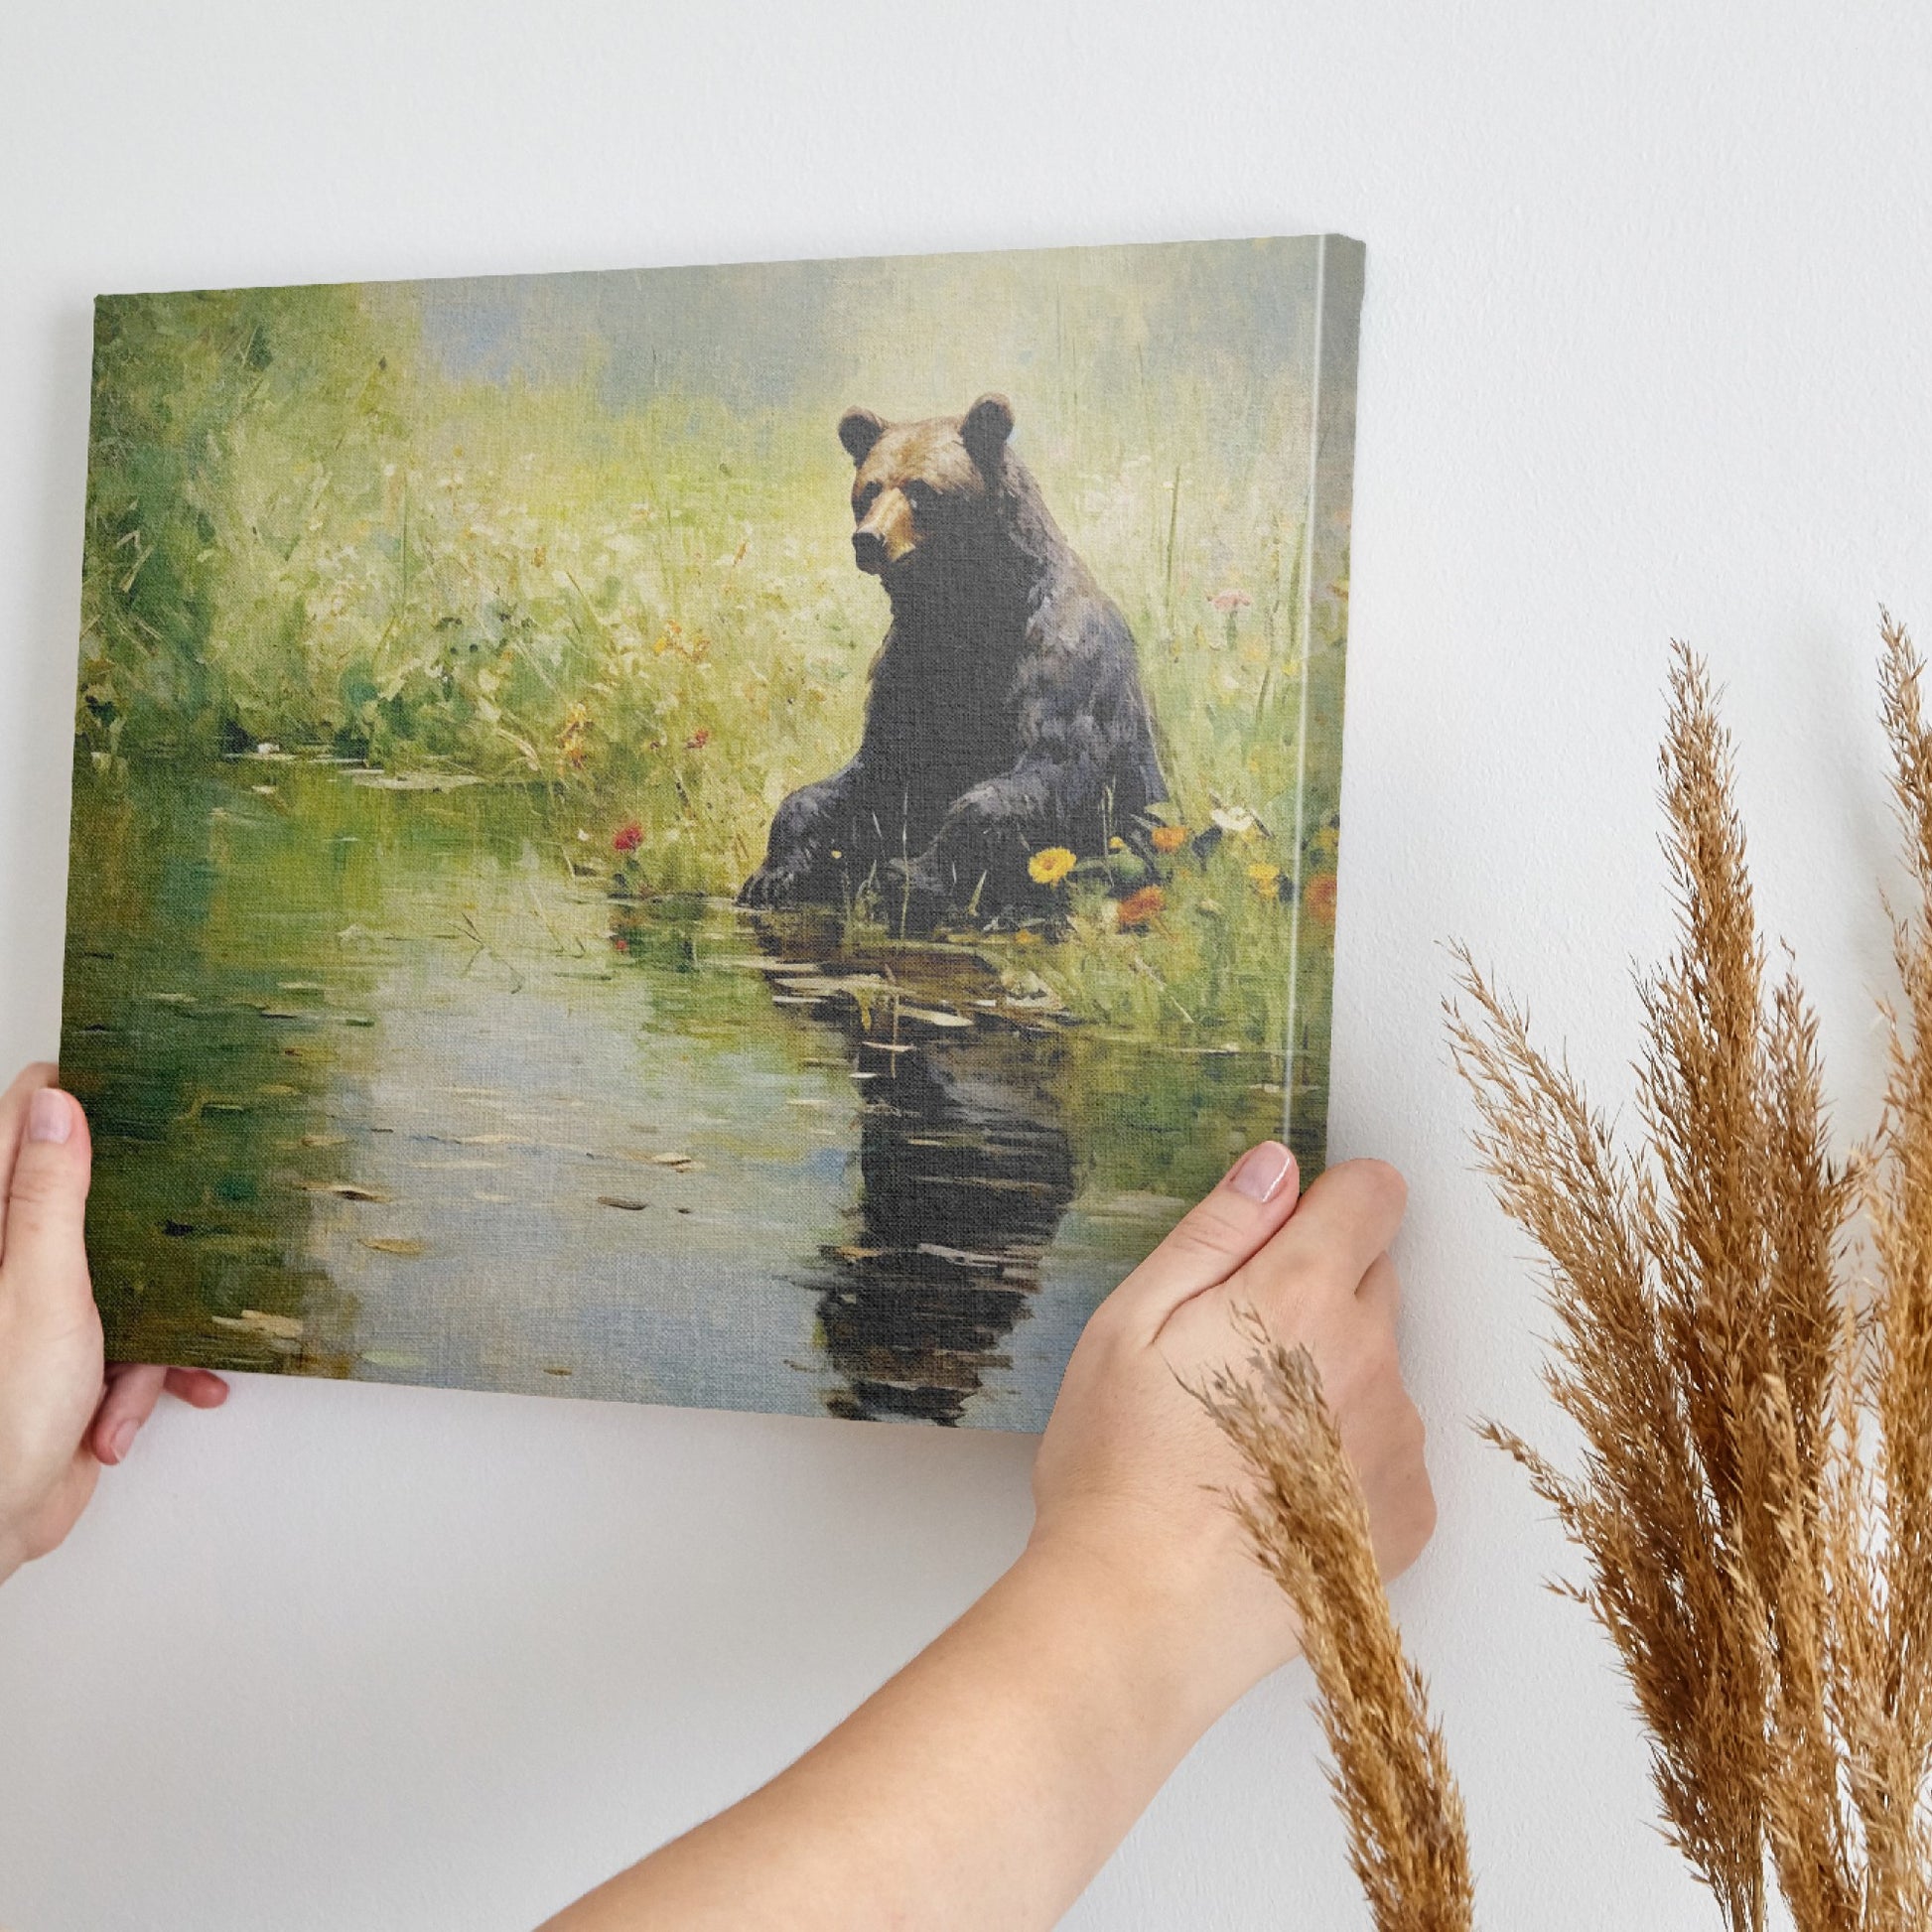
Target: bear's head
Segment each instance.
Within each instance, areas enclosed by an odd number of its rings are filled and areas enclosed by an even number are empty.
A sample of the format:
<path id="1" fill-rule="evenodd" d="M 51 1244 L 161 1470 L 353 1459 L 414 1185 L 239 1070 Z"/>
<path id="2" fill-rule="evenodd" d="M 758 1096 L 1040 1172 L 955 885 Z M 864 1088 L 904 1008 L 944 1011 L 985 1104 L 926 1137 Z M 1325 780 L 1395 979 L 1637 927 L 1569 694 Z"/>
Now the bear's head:
<path id="1" fill-rule="evenodd" d="M 848 409 L 837 427 L 840 440 L 856 466 L 852 493 L 855 558 L 861 570 L 880 576 L 890 590 L 969 559 L 988 523 L 994 483 L 1000 475 L 1015 417 L 1006 397 L 988 393 L 962 415 L 889 424 L 869 409 Z"/>

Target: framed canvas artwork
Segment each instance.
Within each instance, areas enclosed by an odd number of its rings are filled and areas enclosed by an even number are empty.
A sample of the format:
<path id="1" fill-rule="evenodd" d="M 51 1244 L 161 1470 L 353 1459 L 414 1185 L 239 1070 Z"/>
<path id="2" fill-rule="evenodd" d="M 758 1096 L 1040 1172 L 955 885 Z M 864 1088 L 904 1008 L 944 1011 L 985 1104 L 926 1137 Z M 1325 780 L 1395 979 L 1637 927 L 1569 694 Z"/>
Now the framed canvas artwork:
<path id="1" fill-rule="evenodd" d="M 1285 1132 L 1310 1174 L 1322 1164 L 1327 1100 L 1360 245 L 1328 237 L 102 298 L 96 317 L 62 1060 L 97 1136 L 89 1243 L 112 1355 L 217 1367 L 950 1424 L 1038 1428 L 1090 1310 L 1246 1143 Z"/>

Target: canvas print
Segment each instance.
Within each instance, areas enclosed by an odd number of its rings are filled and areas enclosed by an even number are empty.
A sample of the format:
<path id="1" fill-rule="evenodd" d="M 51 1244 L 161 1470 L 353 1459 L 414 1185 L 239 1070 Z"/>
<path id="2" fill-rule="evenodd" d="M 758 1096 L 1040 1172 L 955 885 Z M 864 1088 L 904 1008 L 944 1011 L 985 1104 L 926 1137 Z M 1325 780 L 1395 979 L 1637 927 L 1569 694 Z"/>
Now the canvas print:
<path id="1" fill-rule="evenodd" d="M 1285 1132 L 1311 1174 L 1322 1165 L 1327 1105 L 1360 245 L 1330 237 L 102 298 L 95 337 L 62 1066 L 97 1134 L 90 1243 L 111 1354 L 131 1360 L 954 1425 L 1038 1428 L 1087 1313 L 1245 1144 Z"/>

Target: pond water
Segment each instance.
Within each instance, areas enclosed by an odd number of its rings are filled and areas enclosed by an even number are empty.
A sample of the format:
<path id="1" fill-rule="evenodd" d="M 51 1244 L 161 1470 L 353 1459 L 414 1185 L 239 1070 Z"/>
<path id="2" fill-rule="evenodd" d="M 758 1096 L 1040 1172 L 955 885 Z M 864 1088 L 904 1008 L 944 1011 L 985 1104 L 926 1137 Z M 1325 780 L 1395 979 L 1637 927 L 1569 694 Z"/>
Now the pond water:
<path id="1" fill-rule="evenodd" d="M 367 770 L 253 757 L 209 767 L 154 766 L 76 780 L 63 1073 L 88 1106 L 98 1150 L 89 1243 L 113 1355 L 242 1369 L 1028 1429 L 1042 1425 L 1071 1345 L 1091 1309 L 1243 1145 L 1279 1131 L 1283 1103 L 1275 1054 L 1111 1036 L 1050 1010 L 999 949 L 845 943 L 828 920 L 755 918 L 718 899 L 631 897 L 553 798 L 517 787 L 411 788 Z"/>

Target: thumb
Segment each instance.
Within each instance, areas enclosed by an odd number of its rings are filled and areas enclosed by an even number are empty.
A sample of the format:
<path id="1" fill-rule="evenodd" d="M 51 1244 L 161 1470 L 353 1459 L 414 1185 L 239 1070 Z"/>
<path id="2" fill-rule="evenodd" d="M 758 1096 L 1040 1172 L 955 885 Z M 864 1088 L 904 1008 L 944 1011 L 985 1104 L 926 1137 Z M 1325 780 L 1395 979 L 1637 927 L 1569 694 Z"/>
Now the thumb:
<path id="1" fill-rule="evenodd" d="M 0 1261 L 0 1286 L 23 1311 L 54 1313 L 66 1311 L 77 1297 L 89 1299 L 83 1216 L 90 1178 L 90 1144 L 84 1114 L 75 1099 L 56 1087 L 34 1088 L 28 1100 L 20 1143 L 8 1185 Z"/>
<path id="2" fill-rule="evenodd" d="M 1291 1151 L 1273 1140 L 1249 1149 L 1206 1196 L 1184 1215 L 1153 1253 L 1115 1290 L 1107 1305 L 1151 1339 L 1179 1306 L 1204 1290 L 1224 1282 L 1267 1243 L 1297 1210 L 1299 1171 Z"/>

